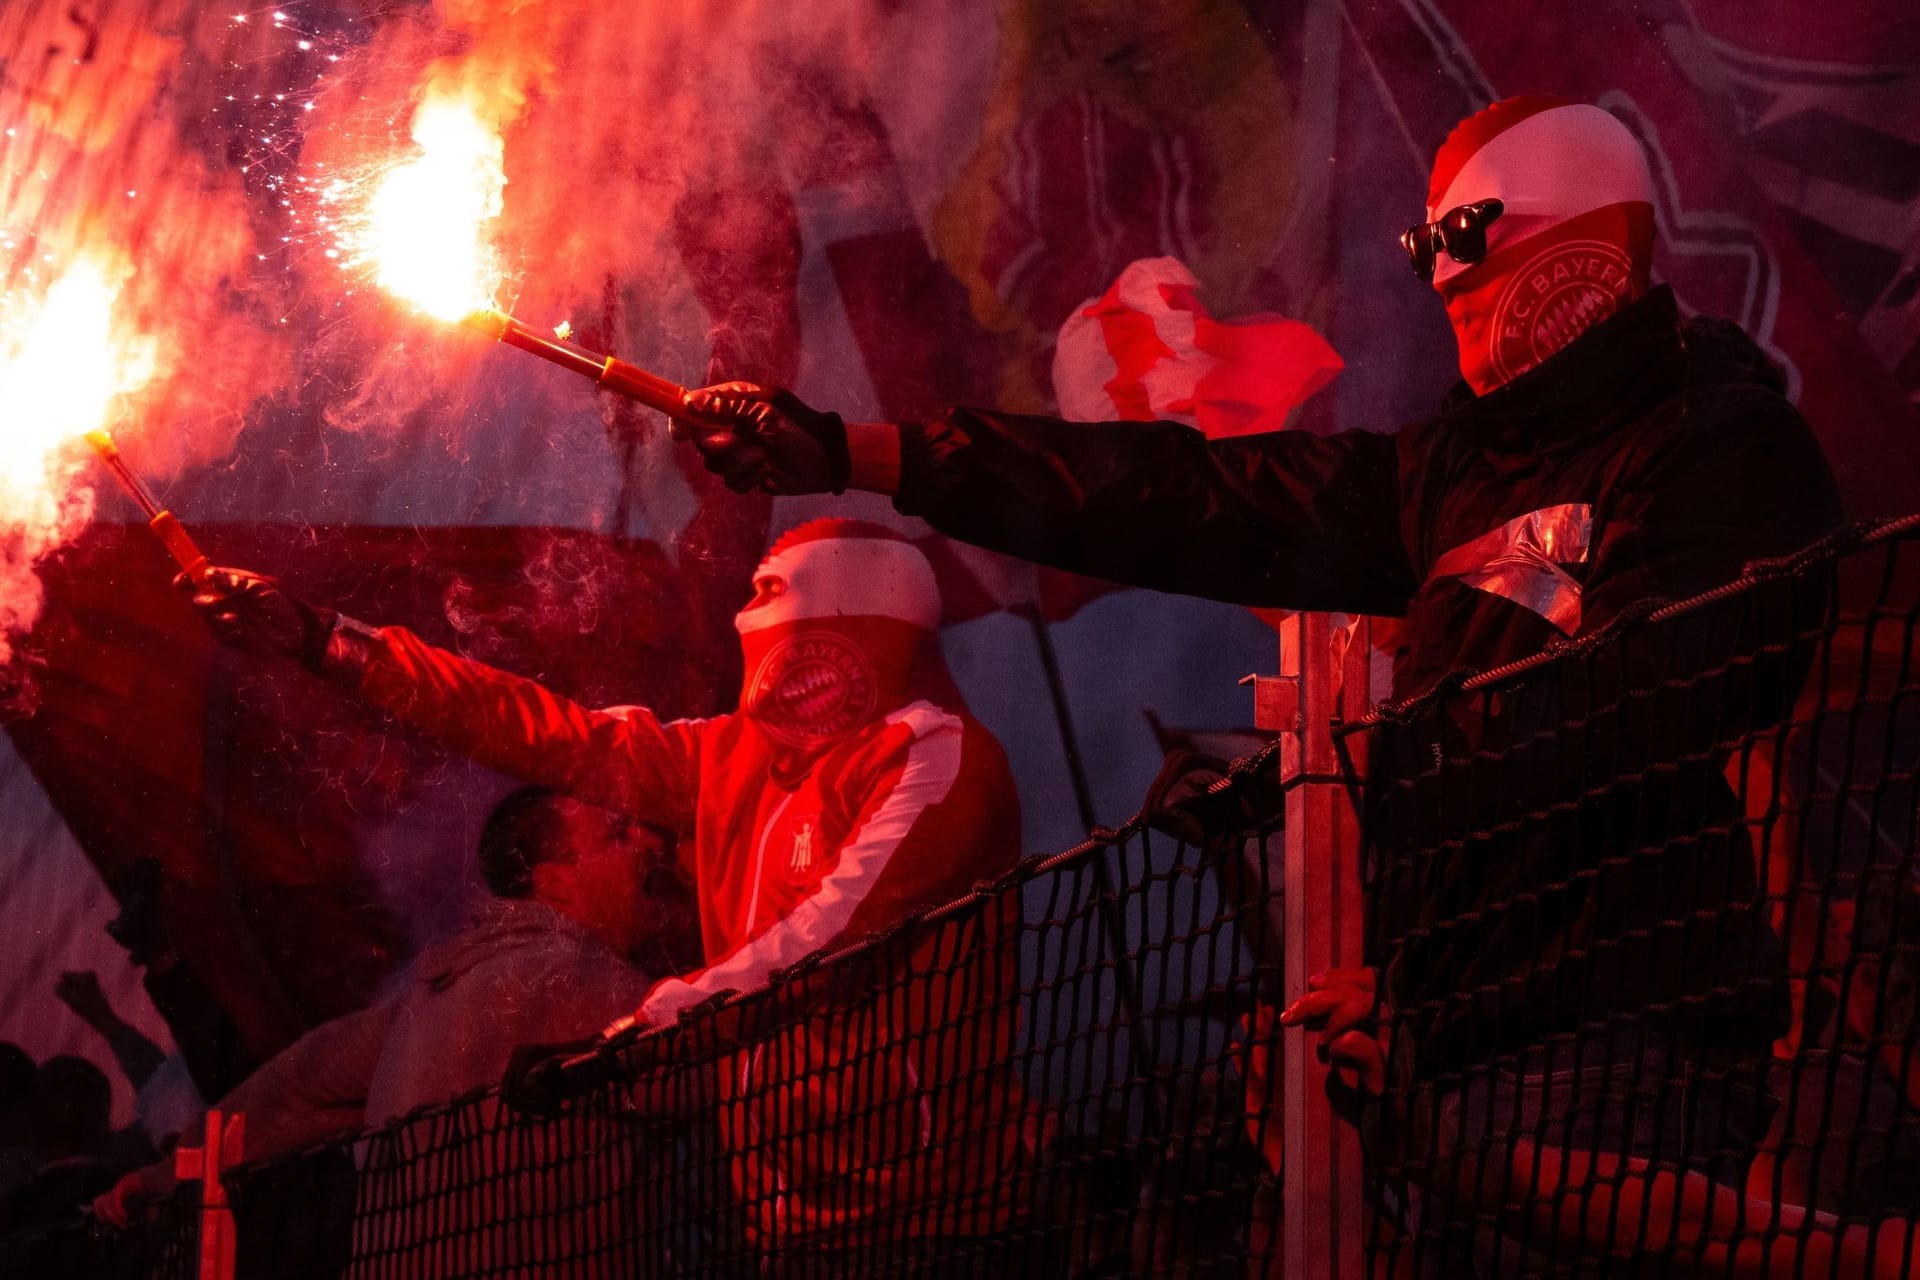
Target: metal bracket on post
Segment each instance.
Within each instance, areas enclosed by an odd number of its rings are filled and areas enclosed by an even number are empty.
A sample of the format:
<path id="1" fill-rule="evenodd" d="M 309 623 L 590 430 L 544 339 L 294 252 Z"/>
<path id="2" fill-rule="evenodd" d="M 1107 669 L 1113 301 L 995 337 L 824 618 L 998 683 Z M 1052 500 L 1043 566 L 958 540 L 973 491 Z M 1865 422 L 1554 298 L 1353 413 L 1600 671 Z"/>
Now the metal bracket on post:
<path id="1" fill-rule="evenodd" d="M 1275 733 L 1299 733 L 1299 681 L 1296 677 L 1251 674 L 1241 679 L 1240 685 L 1252 687 L 1254 702 L 1254 724 L 1257 730 Z"/>
<path id="2" fill-rule="evenodd" d="M 235 1225 L 223 1178 L 224 1172 L 244 1159 L 244 1114 L 226 1116 L 216 1107 L 206 1113 L 205 1146 L 200 1148 L 181 1147 L 175 1150 L 175 1174 L 180 1181 L 199 1181 L 201 1196 L 197 1280 L 234 1280 L 237 1258 Z"/>
<path id="3" fill-rule="evenodd" d="M 1325 614 L 1297 614 L 1283 623 L 1280 679 L 1291 681 L 1297 696 L 1296 716 L 1282 728 L 1282 780 L 1287 783 L 1284 837 L 1285 998 L 1289 1003 L 1305 992 L 1310 974 L 1362 964 L 1361 828 L 1352 797 L 1341 778 L 1332 732 L 1336 721 L 1359 716 L 1370 701 L 1371 638 L 1365 618 L 1350 621 Z M 1339 1087 L 1317 1049 L 1317 1034 L 1294 1026 L 1283 1031 L 1283 1274 L 1301 1280 L 1355 1280 L 1363 1272 L 1364 1212 L 1360 1140 L 1355 1125 L 1335 1114 L 1329 1089 Z"/>

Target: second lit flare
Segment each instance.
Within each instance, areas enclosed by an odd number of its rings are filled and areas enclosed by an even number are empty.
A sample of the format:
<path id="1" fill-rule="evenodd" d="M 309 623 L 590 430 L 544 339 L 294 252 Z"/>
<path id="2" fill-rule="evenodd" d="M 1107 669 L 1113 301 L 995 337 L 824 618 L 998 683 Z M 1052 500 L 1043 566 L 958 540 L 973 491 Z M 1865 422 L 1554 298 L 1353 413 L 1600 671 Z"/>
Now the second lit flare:
<path id="1" fill-rule="evenodd" d="M 0 440 L 0 525 L 24 535 L 36 556 L 73 531 L 66 492 L 73 477 L 70 444 L 83 436 L 149 521 L 150 526 L 190 578 L 200 582 L 208 572 L 208 561 L 170 512 L 165 511 L 120 456 L 105 427 L 118 396 L 140 389 L 154 374 L 153 342 L 121 332 L 115 316 L 120 284 L 131 272 L 124 261 L 101 251 L 78 257 L 37 297 L 18 289 L 0 298 Z"/>
<path id="2" fill-rule="evenodd" d="M 467 100 L 440 98 L 424 101 L 412 120 L 412 137 L 420 153 L 380 175 L 349 238 L 350 258 L 370 266 L 376 282 L 385 290 L 437 320 L 469 323 L 503 342 L 594 380 L 600 386 L 671 415 L 686 411 L 687 390 L 618 359 L 590 352 L 561 338 L 543 335 L 496 308 L 494 300 L 502 281 L 499 260 L 490 238 L 503 206 L 504 150 L 500 135 Z"/>
<path id="3" fill-rule="evenodd" d="M 489 239 L 491 225 L 501 212 L 505 178 L 501 136 L 463 99 L 428 99 L 416 111 L 411 130 L 419 155 L 386 171 L 375 183 L 355 239 L 355 256 L 369 263 L 381 287 L 435 318 L 451 322 L 492 306 L 500 281 L 499 261 Z"/>

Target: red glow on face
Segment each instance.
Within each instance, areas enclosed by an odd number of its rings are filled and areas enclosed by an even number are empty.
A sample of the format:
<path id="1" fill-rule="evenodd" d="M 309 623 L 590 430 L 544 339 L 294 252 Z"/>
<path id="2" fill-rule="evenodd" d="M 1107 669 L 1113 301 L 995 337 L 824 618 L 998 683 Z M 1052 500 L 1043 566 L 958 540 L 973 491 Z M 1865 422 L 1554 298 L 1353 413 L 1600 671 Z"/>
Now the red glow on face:
<path id="1" fill-rule="evenodd" d="M 741 611 L 743 613 L 766 607 L 786 594 L 788 587 L 786 580 L 779 575 L 763 574 L 754 579 L 755 595 Z"/>
<path id="2" fill-rule="evenodd" d="M 573 852 L 568 868 L 573 886 L 560 907 L 617 951 L 627 952 L 640 943 L 654 926 L 642 895 L 647 869 L 661 852 L 661 842 L 653 832 L 623 816 L 576 803 L 565 808 L 567 840 Z"/>

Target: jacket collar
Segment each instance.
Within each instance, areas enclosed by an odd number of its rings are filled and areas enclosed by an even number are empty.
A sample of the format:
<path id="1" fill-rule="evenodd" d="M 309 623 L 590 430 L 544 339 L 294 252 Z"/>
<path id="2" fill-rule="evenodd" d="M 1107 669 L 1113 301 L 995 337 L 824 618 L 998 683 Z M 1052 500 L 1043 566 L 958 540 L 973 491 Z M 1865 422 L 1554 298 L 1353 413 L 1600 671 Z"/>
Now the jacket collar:
<path id="1" fill-rule="evenodd" d="M 1441 405 L 1442 421 L 1481 447 L 1504 451 L 1543 452 L 1629 419 L 1679 388 L 1684 378 L 1685 356 L 1676 303 L 1670 287 L 1662 285 L 1597 325 L 1537 367 L 1484 396 L 1476 396 L 1464 382 L 1457 384 Z"/>

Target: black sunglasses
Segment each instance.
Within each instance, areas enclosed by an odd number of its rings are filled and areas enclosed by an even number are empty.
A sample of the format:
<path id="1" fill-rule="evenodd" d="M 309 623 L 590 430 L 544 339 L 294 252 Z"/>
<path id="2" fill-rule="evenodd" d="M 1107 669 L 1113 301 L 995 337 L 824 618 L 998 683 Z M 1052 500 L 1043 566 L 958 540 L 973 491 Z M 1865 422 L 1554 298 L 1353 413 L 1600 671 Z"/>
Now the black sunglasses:
<path id="1" fill-rule="evenodd" d="M 1438 254 L 1443 249 L 1457 262 L 1468 264 L 1480 261 L 1486 254 L 1486 230 L 1504 211 L 1504 203 L 1496 198 L 1454 207 L 1437 220 L 1409 227 L 1400 238 L 1416 276 L 1423 281 L 1430 281 L 1434 275 Z"/>

